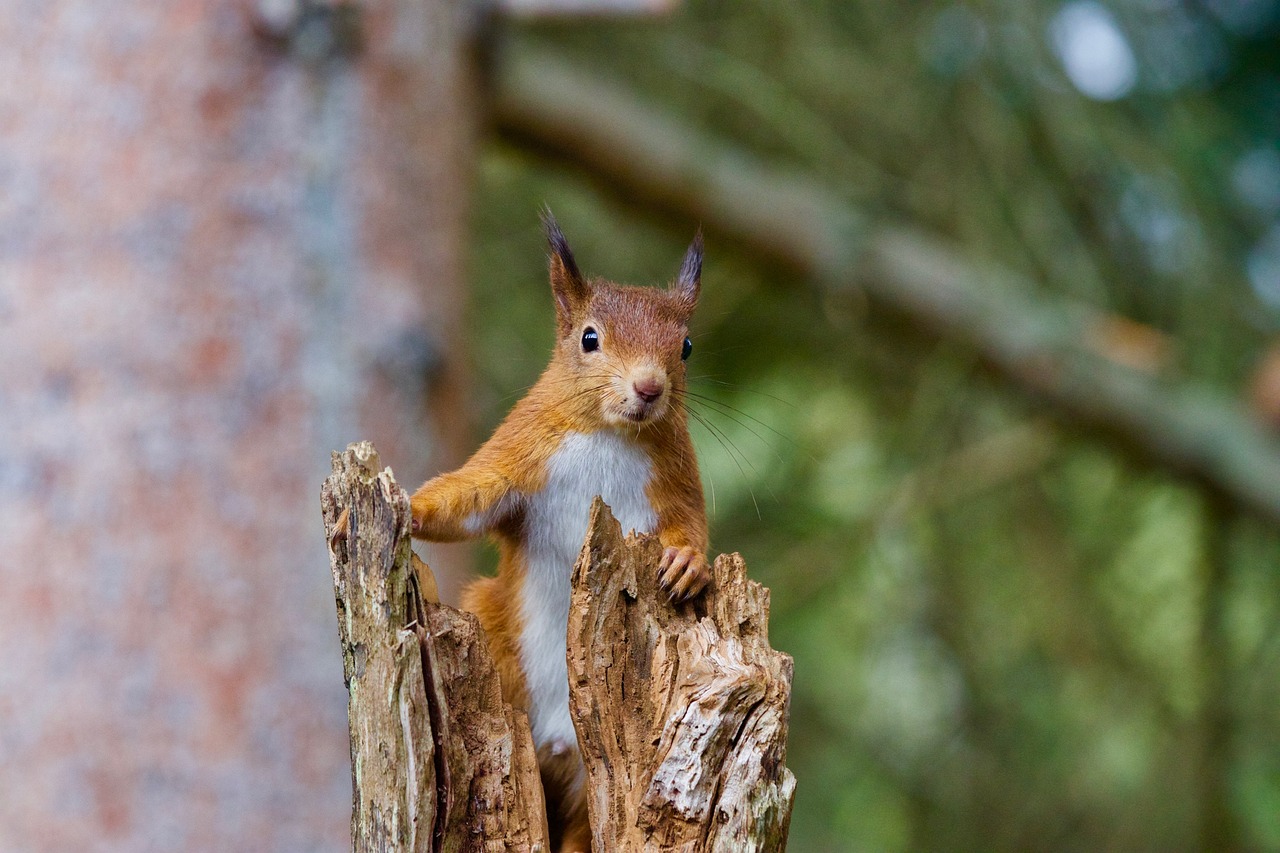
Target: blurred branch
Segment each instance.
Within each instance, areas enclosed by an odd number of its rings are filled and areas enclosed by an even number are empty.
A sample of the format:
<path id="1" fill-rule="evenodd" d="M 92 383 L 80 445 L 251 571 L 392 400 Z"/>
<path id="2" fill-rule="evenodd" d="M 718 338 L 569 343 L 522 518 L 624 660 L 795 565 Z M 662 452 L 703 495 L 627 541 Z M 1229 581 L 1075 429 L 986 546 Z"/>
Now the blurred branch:
<path id="1" fill-rule="evenodd" d="M 1212 500 L 1208 508 L 1211 523 L 1208 530 L 1209 544 L 1200 623 L 1200 694 L 1198 776 L 1201 785 L 1200 848 L 1207 851 L 1235 851 L 1247 849 L 1242 839 L 1241 826 L 1233 807 L 1233 760 L 1235 749 L 1234 734 L 1240 730 L 1236 717 L 1233 686 L 1235 682 L 1230 621 L 1229 582 L 1233 517 L 1230 508 Z"/>
<path id="2" fill-rule="evenodd" d="M 1034 420 L 1000 429 L 930 465 L 911 472 L 898 483 L 885 503 L 892 510 L 902 511 L 907 508 L 930 509 L 961 503 L 1015 480 L 1027 477 L 1039 470 L 1053 457 L 1056 447 L 1055 437 L 1046 424 Z"/>
<path id="3" fill-rule="evenodd" d="M 709 230 L 742 244 L 749 252 L 811 278 L 821 290 L 835 294 L 861 289 L 877 304 L 942 337 L 974 349 L 1005 381 L 1049 406 L 1063 420 L 1103 432 L 1139 458 L 1185 476 L 1238 507 L 1274 523 L 1280 521 L 1280 447 L 1234 400 L 1202 386 L 1167 381 L 1117 364 L 1091 344 L 1110 316 L 1084 306 L 1035 294 L 1035 283 L 1007 271 L 980 265 L 965 257 L 959 248 L 911 226 L 868 218 L 811 177 L 774 171 L 758 159 L 641 103 L 624 88 L 596 81 L 591 73 L 525 47 L 504 53 L 494 76 L 493 119 L 500 134 L 527 148 L 572 164 L 628 202 L 700 221 Z"/>

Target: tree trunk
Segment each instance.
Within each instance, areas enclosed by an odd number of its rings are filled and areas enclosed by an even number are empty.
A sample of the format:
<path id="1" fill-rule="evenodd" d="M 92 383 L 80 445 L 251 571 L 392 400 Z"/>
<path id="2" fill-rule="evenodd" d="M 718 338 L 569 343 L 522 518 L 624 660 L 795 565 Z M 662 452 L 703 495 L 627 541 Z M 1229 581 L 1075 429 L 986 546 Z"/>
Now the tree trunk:
<path id="1" fill-rule="evenodd" d="M 456 463 L 467 438 L 459 403 L 463 258 L 473 122 L 466 48 L 472 5 L 444 0 L 48 0 L 6 4 L 0 27 L 0 345 L 0 639 L 7 653 L 0 675 L 0 850 L 335 850 L 345 846 L 347 762 L 335 647 L 313 502 L 328 449 L 367 434 L 417 477 Z"/>
<path id="2" fill-rule="evenodd" d="M 605 504 L 596 499 L 584 548 L 574 571 L 568 642 L 571 708 L 588 775 L 589 806 L 595 851 L 774 851 L 784 849 L 796 781 L 784 763 L 792 661 L 767 646 L 768 591 L 746 578 L 742 558 L 732 554 L 715 560 L 713 586 L 697 602 L 676 607 L 662 599 L 655 578 L 661 549 L 654 536 L 624 537 Z M 353 775 L 352 835 L 354 851 L 533 850 L 546 847 L 546 815 L 527 716 L 502 702 L 499 681 L 475 617 L 421 598 L 418 581 L 430 588 L 429 571 L 409 550 L 409 499 L 366 442 L 334 455 L 333 473 L 321 492 L 326 532 L 331 534 L 343 509 L 348 511 L 348 533 L 330 550 L 348 690 Z"/>

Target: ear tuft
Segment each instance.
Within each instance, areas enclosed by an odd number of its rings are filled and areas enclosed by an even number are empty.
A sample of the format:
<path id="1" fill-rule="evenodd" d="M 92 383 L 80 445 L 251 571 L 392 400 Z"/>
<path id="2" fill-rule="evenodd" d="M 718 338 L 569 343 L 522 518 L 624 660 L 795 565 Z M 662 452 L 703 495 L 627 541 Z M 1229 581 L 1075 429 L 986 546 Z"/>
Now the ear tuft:
<path id="1" fill-rule="evenodd" d="M 551 257 L 553 264 L 558 261 L 568 275 L 576 279 L 581 279 L 581 275 L 566 239 L 549 208 L 544 206 L 541 212 L 541 216 L 551 253 Z"/>
<path id="2" fill-rule="evenodd" d="M 690 312 L 696 306 L 700 291 L 700 281 L 703 259 L 703 238 L 701 228 L 699 227 L 681 265 L 674 287 L 675 291 Z"/>
<path id="3" fill-rule="evenodd" d="M 550 250 L 550 281 L 556 301 L 557 319 L 562 332 L 572 327 L 574 315 L 585 305 L 589 298 L 589 289 L 580 272 L 566 239 L 549 208 L 544 205 L 541 215 Z"/>

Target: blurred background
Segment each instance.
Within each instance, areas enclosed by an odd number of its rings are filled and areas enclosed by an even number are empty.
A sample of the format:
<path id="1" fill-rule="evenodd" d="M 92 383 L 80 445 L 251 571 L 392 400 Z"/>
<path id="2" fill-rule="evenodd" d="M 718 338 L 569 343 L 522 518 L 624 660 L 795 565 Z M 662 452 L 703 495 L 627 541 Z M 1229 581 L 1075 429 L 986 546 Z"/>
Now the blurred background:
<path id="1" fill-rule="evenodd" d="M 8 2 L 0 34 L 0 368 L 0 850 L 344 850 L 350 801 L 345 702 L 317 499 L 330 451 L 369 437 L 406 487 L 463 460 L 545 366 L 554 334 L 538 208 L 553 209 L 585 271 L 633 284 L 669 282 L 695 227 L 706 229 L 707 257 L 689 367 L 714 550 L 739 551 L 772 594 L 772 645 L 796 657 L 788 761 L 798 779 L 791 850 L 1280 850 L 1280 211 L 1280 2 L 1261 0 L 876 3 L 858 0 L 448 3 L 303 0 L 97 4 Z M 490 551 L 423 546 L 449 600 Z"/>

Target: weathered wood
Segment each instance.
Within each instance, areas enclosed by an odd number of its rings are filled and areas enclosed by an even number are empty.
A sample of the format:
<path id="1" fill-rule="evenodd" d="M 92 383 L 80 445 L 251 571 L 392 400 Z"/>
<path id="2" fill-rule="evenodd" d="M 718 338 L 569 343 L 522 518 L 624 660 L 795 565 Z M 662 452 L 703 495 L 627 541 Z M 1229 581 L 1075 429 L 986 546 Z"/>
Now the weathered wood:
<path id="1" fill-rule="evenodd" d="M 322 489 L 322 508 L 330 552 L 349 705 L 353 789 L 352 840 L 354 851 L 534 851 L 546 848 L 546 819 L 533 746 L 526 717 L 502 702 L 498 676 L 474 616 L 423 599 L 419 587 L 434 587 L 427 568 L 411 552 L 409 499 L 367 441 L 334 455 L 333 472 Z M 347 511 L 346 537 L 332 538 L 337 521 Z"/>
<path id="2" fill-rule="evenodd" d="M 692 604 L 673 606 L 659 588 L 655 569 L 663 550 L 654 536 L 626 536 L 602 501 L 596 499 L 583 552 L 574 569 L 568 637 L 571 709 L 588 775 L 589 806 L 595 850 L 768 851 L 784 849 L 795 785 L 794 775 L 784 766 L 792 658 L 768 647 L 768 590 L 747 579 L 740 555 L 723 555 L 714 562 L 712 588 Z"/>
<path id="3" fill-rule="evenodd" d="M 430 649 L 434 693 L 449 712 L 442 720 L 444 732 L 436 736 L 441 743 L 451 796 L 441 828 L 442 850 L 526 851 L 546 848 L 547 827 L 543 792 L 527 716 L 502 700 L 499 678 L 477 620 L 471 615 L 443 605 L 427 605 L 425 619 L 426 648 Z"/>

